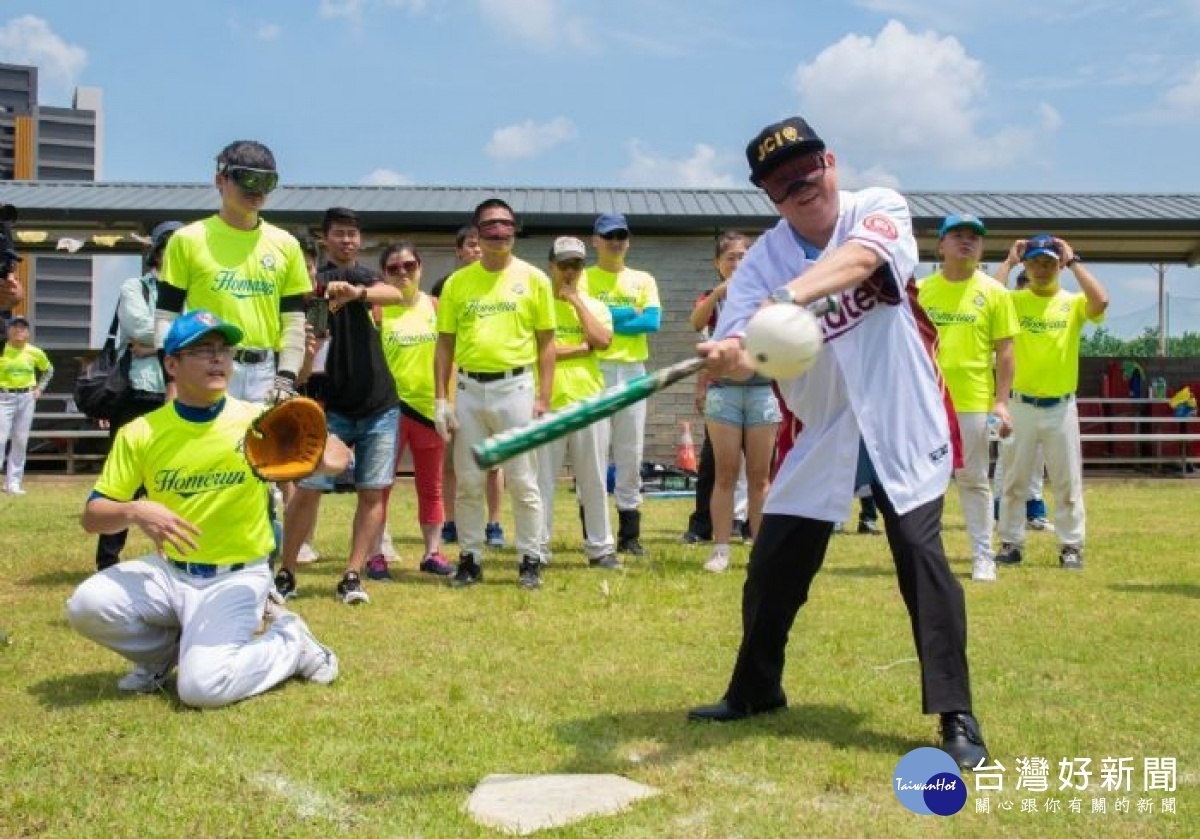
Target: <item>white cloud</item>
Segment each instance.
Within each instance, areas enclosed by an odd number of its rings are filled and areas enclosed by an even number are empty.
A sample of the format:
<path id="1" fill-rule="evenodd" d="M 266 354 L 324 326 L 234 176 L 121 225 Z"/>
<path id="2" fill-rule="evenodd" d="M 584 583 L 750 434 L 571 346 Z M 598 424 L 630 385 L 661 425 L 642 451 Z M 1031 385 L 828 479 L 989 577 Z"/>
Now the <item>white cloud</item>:
<path id="1" fill-rule="evenodd" d="M 25 15 L 11 20 L 0 28 L 0 61 L 17 64 L 37 66 L 39 70 L 39 81 L 62 89 L 57 92 L 68 92 L 75 86 L 77 78 L 87 61 L 87 52 L 81 47 L 69 44 L 53 32 L 46 21 L 33 15 Z"/>
<path id="2" fill-rule="evenodd" d="M 560 0 L 477 0 L 481 12 L 486 20 L 503 34 L 510 35 L 543 48 L 549 48 L 561 43 L 574 47 L 587 47 L 591 41 L 584 20 L 564 15 Z"/>
<path id="3" fill-rule="evenodd" d="M 1170 89 L 1163 95 L 1162 100 L 1166 115 L 1180 121 L 1190 121 L 1200 119 L 1200 65 L 1196 65 L 1188 77 Z"/>
<path id="4" fill-rule="evenodd" d="M 278 24 L 270 23 L 264 23 L 259 26 L 256 34 L 259 39 L 263 41 L 275 41 L 281 33 L 281 28 Z"/>
<path id="5" fill-rule="evenodd" d="M 864 170 L 859 170 L 852 166 L 848 166 L 839 159 L 837 166 L 839 187 L 848 190 L 856 190 L 868 187 L 886 187 L 898 190 L 901 186 L 900 179 L 882 166 L 874 165 Z"/>
<path id="6" fill-rule="evenodd" d="M 1008 166 L 1035 148 L 1035 132 L 1028 127 L 1007 127 L 986 135 L 978 124 L 988 102 L 984 66 L 966 53 L 957 39 L 932 33 L 912 34 L 901 22 L 889 21 L 875 38 L 851 34 L 823 51 L 810 63 L 798 66 L 793 80 L 805 113 L 835 150 L 853 150 L 855 158 L 891 161 L 936 159 L 939 165 L 949 169 L 978 170 Z"/>
<path id="7" fill-rule="evenodd" d="M 1062 126 L 1064 121 L 1060 112 L 1050 104 L 1046 103 L 1041 103 L 1038 108 L 1042 128 L 1048 132 L 1055 132 Z"/>
<path id="8" fill-rule="evenodd" d="M 320 17 L 328 19 L 345 19 L 356 22 L 361 21 L 363 15 L 368 8 L 375 7 L 383 7 L 396 8 L 415 14 L 423 12 L 427 5 L 427 0 L 320 0 L 318 11 Z"/>
<path id="9" fill-rule="evenodd" d="M 629 164 L 620 174 L 621 181 L 632 186 L 694 188 L 727 188 L 746 185 L 737 181 L 725 171 L 732 163 L 732 159 L 719 155 L 714 148 L 706 144 L 696 144 L 691 155 L 686 158 L 680 159 L 658 156 L 647 150 L 640 140 L 632 139 L 625 144 L 631 159 Z"/>
<path id="10" fill-rule="evenodd" d="M 387 168 L 378 168 L 373 171 L 358 181 L 361 185 L 372 186 L 405 186 L 413 184 L 413 180 L 406 175 Z"/>
<path id="11" fill-rule="evenodd" d="M 577 136 L 576 126 L 570 119 L 560 116 L 540 125 L 529 119 L 521 123 L 500 128 L 494 131 L 491 140 L 484 149 L 486 155 L 497 160 L 516 160 L 536 157 L 563 143 L 573 139 Z"/>

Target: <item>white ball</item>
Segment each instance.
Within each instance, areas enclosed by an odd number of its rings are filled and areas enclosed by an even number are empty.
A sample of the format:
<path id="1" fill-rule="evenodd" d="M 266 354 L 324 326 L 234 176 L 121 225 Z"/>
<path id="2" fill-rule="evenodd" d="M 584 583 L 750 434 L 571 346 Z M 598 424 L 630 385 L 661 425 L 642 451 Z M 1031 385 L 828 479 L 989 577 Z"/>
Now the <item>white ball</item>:
<path id="1" fill-rule="evenodd" d="M 807 372 L 816 361 L 823 344 L 823 333 L 818 319 L 806 308 L 788 303 L 776 303 L 765 306 L 754 314 L 748 322 L 744 338 L 744 345 L 758 373 L 773 379 L 795 378 Z"/>

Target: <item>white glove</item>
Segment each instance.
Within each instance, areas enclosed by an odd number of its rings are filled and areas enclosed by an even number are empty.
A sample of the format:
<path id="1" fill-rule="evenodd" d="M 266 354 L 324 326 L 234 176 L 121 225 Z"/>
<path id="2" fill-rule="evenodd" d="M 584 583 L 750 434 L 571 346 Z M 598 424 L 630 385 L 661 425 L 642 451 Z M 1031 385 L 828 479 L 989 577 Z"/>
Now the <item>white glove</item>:
<path id="1" fill-rule="evenodd" d="M 453 406 L 447 399 L 437 399 L 435 403 L 435 414 L 434 421 L 437 432 L 445 441 L 449 442 L 453 432 L 459 428 L 459 424 Z"/>

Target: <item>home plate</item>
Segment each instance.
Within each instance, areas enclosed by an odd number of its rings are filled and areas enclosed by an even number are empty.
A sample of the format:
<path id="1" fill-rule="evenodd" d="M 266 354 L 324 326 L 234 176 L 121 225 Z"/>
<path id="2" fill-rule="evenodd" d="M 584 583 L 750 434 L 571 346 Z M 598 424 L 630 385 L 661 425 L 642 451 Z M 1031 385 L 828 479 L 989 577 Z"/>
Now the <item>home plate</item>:
<path id="1" fill-rule="evenodd" d="M 615 814 L 626 809 L 637 800 L 657 795 L 659 790 L 613 774 L 527 775 L 494 774 L 484 778 L 472 792 L 467 803 L 467 811 L 478 823 L 518 835 L 528 835 L 542 829 L 561 826 L 594 816 Z"/>

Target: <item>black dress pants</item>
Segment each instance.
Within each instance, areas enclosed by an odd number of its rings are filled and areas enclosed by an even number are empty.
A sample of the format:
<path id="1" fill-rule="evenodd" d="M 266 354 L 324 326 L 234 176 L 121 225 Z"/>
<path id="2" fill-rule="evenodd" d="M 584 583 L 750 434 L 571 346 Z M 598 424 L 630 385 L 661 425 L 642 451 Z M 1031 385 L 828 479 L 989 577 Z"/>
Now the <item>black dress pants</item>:
<path id="1" fill-rule="evenodd" d="M 788 636 L 798 611 L 807 600 L 811 583 L 822 564 L 834 524 L 800 517 L 774 514 L 763 516 L 761 531 L 755 538 L 743 592 L 743 637 L 725 699 L 733 706 L 753 709 L 773 707 L 784 699 L 782 680 Z M 921 671 L 923 713 L 930 714 L 972 710 L 966 653 L 966 617 L 963 590 L 947 564 L 941 537 L 943 499 L 939 498 L 899 516 L 879 483 L 871 487 L 883 517 L 902 596 L 908 611 Z"/>
<path id="2" fill-rule="evenodd" d="M 689 515 L 688 531 L 705 540 L 711 540 L 713 536 L 713 528 L 710 509 L 712 493 L 715 481 L 715 456 L 710 438 L 706 433 L 698 461 L 694 511 Z"/>

